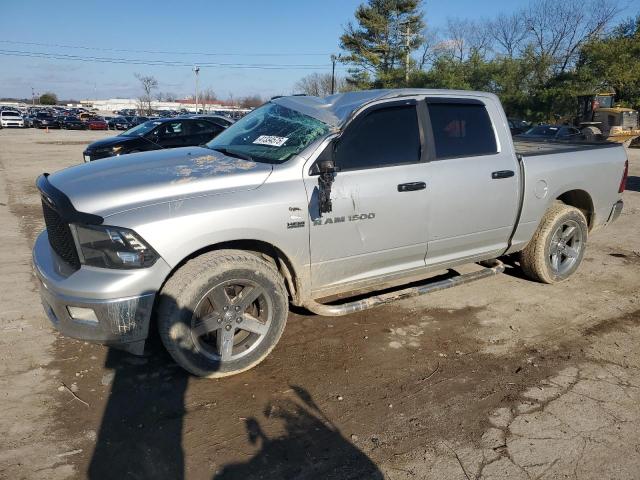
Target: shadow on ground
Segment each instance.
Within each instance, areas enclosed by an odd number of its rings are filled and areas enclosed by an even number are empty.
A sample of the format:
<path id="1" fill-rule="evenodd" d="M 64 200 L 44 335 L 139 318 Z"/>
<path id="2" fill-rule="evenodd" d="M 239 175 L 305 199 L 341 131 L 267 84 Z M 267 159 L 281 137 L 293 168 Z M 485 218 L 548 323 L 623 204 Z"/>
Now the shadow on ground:
<path id="1" fill-rule="evenodd" d="M 184 479 L 184 456 L 182 445 L 183 416 L 185 412 L 184 397 L 189 378 L 187 373 L 178 368 L 170 368 L 169 358 L 157 347 L 149 358 L 134 357 L 127 353 L 112 349 L 108 353 L 105 365 L 114 375 L 111 390 L 103 416 L 88 474 L 89 479 Z"/>
<path id="2" fill-rule="evenodd" d="M 143 358 L 112 349 L 108 353 L 105 365 L 113 374 L 111 388 L 97 437 L 96 445 L 88 470 L 88 479 L 164 479 L 179 480 L 185 478 L 185 454 L 182 435 L 185 412 L 185 395 L 190 378 L 188 374 L 172 362 L 156 335 L 149 340 L 149 355 Z M 224 465 L 224 459 L 214 462 L 222 467 L 210 473 L 214 479 L 293 478 L 353 479 L 358 478 L 381 479 L 382 475 L 370 459 L 343 436 L 316 404 L 307 390 L 300 386 L 291 386 L 292 398 L 270 403 L 263 409 L 264 421 L 282 420 L 284 433 L 269 438 L 256 417 L 246 418 L 247 450 L 260 449 L 247 462 Z M 208 440 L 209 445 L 219 444 L 225 440 L 212 435 Z M 234 395 L 234 391 L 227 391 L 226 395 Z"/>
<path id="3" fill-rule="evenodd" d="M 291 386 L 297 400 L 287 400 L 269 405 L 263 413 L 266 418 L 277 418 L 284 422 L 285 435 L 270 439 L 263 431 L 257 418 L 248 418 L 245 423 L 249 441 L 260 446 L 259 452 L 247 462 L 226 466 L 214 476 L 214 480 L 266 478 L 327 479 L 357 479 L 364 478 L 374 480 L 383 478 L 382 474 L 371 460 L 361 451 L 344 437 L 319 408 L 305 389 L 299 386 Z"/>

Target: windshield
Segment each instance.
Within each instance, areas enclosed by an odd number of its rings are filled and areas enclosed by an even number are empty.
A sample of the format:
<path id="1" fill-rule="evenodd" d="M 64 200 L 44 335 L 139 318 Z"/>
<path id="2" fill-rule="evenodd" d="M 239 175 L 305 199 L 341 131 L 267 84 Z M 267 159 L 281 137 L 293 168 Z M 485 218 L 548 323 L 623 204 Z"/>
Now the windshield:
<path id="1" fill-rule="evenodd" d="M 597 108 L 612 108 L 614 104 L 614 96 L 610 95 L 596 95 L 594 101 L 597 105 Z"/>
<path id="2" fill-rule="evenodd" d="M 0 114 L 3 116 L 19 117 L 20 115 L 19 113 L 12 111 L 4 111 L 0 112 Z"/>
<path id="3" fill-rule="evenodd" d="M 147 121 L 121 133 L 120 136 L 143 136 L 156 128 L 157 126 L 163 123 L 159 121 Z"/>
<path id="4" fill-rule="evenodd" d="M 300 152 L 315 140 L 330 132 L 330 126 L 318 120 L 293 110 L 274 103 L 269 103 L 257 109 L 230 126 L 206 145 L 210 149 L 219 149 L 228 154 L 237 153 L 241 155 L 248 156 L 257 161 L 265 161 L 271 163 L 282 163 Z"/>
<path id="5" fill-rule="evenodd" d="M 546 126 L 538 126 L 532 128 L 525 133 L 528 135 L 532 135 L 547 136 L 552 137 L 556 135 L 558 131 L 558 127 Z"/>

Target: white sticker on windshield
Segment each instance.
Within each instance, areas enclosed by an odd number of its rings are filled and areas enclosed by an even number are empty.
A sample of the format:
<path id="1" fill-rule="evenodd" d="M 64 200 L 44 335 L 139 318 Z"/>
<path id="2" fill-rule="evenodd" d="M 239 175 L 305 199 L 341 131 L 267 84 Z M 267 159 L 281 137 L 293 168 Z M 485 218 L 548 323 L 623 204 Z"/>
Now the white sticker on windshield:
<path id="1" fill-rule="evenodd" d="M 288 139 L 288 137 L 261 135 L 254 140 L 252 144 L 258 144 L 272 146 L 279 147 L 285 144 Z"/>

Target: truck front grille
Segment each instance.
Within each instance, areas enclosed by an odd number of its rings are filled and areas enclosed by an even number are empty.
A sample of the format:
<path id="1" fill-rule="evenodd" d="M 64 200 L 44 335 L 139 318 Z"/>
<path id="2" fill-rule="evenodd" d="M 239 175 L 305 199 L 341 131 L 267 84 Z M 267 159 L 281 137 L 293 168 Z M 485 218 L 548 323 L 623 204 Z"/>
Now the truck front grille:
<path id="1" fill-rule="evenodd" d="M 80 267 L 80 262 L 71 231 L 69 226 L 54 209 L 50 207 L 44 199 L 42 200 L 43 214 L 47 231 L 49 242 L 53 250 L 67 263 L 77 271 Z"/>

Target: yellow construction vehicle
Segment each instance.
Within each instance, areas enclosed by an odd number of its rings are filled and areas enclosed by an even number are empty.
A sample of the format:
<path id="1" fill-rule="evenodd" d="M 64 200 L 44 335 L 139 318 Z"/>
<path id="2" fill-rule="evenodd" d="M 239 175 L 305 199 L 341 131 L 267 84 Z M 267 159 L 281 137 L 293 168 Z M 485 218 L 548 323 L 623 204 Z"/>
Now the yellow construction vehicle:
<path id="1" fill-rule="evenodd" d="M 583 134 L 586 140 L 604 139 L 608 141 L 629 145 L 633 139 L 640 136 L 640 128 L 638 111 L 620 106 L 615 104 L 615 92 L 609 91 L 578 97 L 578 112 L 574 122 Z"/>

